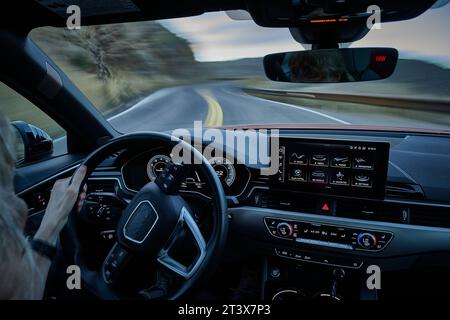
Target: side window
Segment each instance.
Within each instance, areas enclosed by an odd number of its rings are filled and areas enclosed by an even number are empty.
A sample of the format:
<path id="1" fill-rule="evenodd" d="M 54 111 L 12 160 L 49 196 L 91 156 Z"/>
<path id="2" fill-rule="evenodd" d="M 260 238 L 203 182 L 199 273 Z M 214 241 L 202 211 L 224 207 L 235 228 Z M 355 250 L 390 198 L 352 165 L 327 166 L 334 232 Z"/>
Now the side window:
<path id="1" fill-rule="evenodd" d="M 7 117 L 13 124 L 16 129 L 17 137 L 17 153 L 18 165 L 25 165 L 30 162 L 42 160 L 48 157 L 57 156 L 67 153 L 66 132 L 52 119 L 28 100 L 0 81 L 0 113 Z M 33 144 L 33 138 L 37 138 L 36 144 Z M 53 152 L 50 151 L 53 144 Z"/>

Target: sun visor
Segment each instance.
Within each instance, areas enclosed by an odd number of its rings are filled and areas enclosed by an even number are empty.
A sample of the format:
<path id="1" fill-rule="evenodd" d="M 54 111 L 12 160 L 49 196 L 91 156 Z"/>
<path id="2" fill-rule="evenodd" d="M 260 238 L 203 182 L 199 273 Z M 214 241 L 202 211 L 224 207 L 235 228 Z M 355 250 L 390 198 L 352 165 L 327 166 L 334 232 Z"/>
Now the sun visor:
<path id="1" fill-rule="evenodd" d="M 112 1 L 96 0 L 34 0 L 38 3 L 62 18 L 67 17 L 67 8 L 72 5 L 76 5 L 80 7 L 82 16 L 85 17 L 91 17 L 96 16 L 132 13 L 139 13 L 140 9 L 130 0 L 116 0 Z"/>

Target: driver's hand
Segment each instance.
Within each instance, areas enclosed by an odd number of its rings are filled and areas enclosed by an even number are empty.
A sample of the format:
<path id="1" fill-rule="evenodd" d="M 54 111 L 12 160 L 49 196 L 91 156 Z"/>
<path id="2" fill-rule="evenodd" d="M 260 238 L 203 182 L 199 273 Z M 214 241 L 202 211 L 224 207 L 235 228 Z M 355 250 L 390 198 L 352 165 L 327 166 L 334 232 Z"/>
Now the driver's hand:
<path id="1" fill-rule="evenodd" d="M 72 178 L 72 182 L 70 183 L 71 178 L 68 178 L 56 181 L 51 192 L 50 199 L 40 226 L 34 238 L 56 245 L 59 233 L 66 223 L 70 212 L 77 202 L 77 210 L 79 211 L 86 196 L 86 185 L 84 185 L 81 193 L 79 194 L 80 187 L 86 174 L 86 166 L 82 166 L 77 169 Z"/>

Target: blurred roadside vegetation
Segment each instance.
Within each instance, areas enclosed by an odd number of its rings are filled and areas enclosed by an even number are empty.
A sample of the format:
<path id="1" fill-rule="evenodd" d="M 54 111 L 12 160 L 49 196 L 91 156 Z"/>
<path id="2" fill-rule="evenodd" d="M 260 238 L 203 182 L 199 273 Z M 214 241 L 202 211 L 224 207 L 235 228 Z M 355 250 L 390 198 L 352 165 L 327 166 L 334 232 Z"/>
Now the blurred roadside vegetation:
<path id="1" fill-rule="evenodd" d="M 365 104 L 344 101 L 330 100 L 325 100 L 314 98 L 303 98 L 290 95 L 276 95 L 262 92 L 261 93 L 247 92 L 249 94 L 264 99 L 294 105 L 303 106 L 313 110 L 330 114 L 334 113 L 338 114 L 342 113 L 349 117 L 359 118 L 361 114 L 367 114 L 369 118 L 371 114 L 378 115 L 382 114 L 384 121 L 383 125 L 388 126 L 398 126 L 430 129 L 432 123 L 434 128 L 440 128 L 446 130 L 450 127 L 450 118 L 447 111 L 443 112 L 428 110 L 425 105 L 422 110 L 401 107 L 381 106 L 376 104 L 364 103 Z M 403 122 L 399 121 L 401 118 Z"/>
<path id="2" fill-rule="evenodd" d="M 140 23 L 117 24 L 83 27 L 79 30 L 70 31 L 64 28 L 45 27 L 33 30 L 29 36 L 69 77 L 75 84 L 102 113 L 107 116 L 121 111 L 144 97 L 161 88 L 205 81 L 208 72 L 203 72 L 207 67 L 196 61 L 187 41 L 170 32 L 157 22 L 138 22 Z M 35 125 L 45 130 L 54 138 L 65 134 L 55 122 L 27 100 L 0 82 L 0 111 L 8 116 L 12 121 L 21 120 Z"/>
<path id="3" fill-rule="evenodd" d="M 8 117 L 12 121 L 20 120 L 36 125 L 48 133 L 53 138 L 61 136 L 65 134 L 62 128 L 53 120 L 29 101 L 1 82 L 0 83 L 0 112 Z"/>
<path id="4" fill-rule="evenodd" d="M 431 63 L 417 60 L 400 60 L 394 75 L 387 80 L 363 83 L 317 85 L 309 84 L 291 84 L 271 82 L 265 78 L 261 58 L 254 58 L 220 62 L 196 62 L 188 41 L 175 35 L 157 22 L 148 21 L 131 23 L 81 27 L 81 30 L 70 31 L 64 28 L 43 27 L 32 31 L 30 37 L 69 77 L 105 116 L 110 116 L 128 108 L 146 96 L 162 88 L 216 81 L 235 80 L 234 84 L 241 87 L 292 91 L 353 93 L 371 95 L 396 96 L 450 101 L 450 69 L 443 68 Z M 12 120 L 22 120 L 33 124 L 45 130 L 54 138 L 65 134 L 51 119 L 25 99 L 4 85 L 0 83 L 0 112 L 5 113 Z M 332 108 L 329 103 L 307 101 L 306 106 Z M 366 107 L 360 106 L 354 111 L 367 112 Z M 288 101 L 301 104 L 306 101 Z"/>
<path id="5" fill-rule="evenodd" d="M 163 87 L 178 85 L 188 82 L 203 81 L 198 72 L 192 75 L 192 71 L 201 66 L 196 61 L 187 41 L 173 34 L 156 22 L 140 22 L 138 23 L 117 24 L 83 27 L 79 30 L 70 31 L 64 28 L 40 28 L 31 32 L 31 39 L 49 55 L 55 62 L 71 79 L 102 113 L 110 114 L 142 97 Z"/>
<path id="6" fill-rule="evenodd" d="M 206 82 L 263 77 L 264 73 L 262 68 L 261 59 L 246 59 L 222 62 L 196 62 L 188 41 L 175 35 L 157 22 L 145 21 L 132 23 L 89 26 L 73 31 L 63 28 L 44 27 L 33 30 L 29 36 L 68 76 L 96 107 L 103 114 L 107 117 L 117 113 L 133 105 L 141 99 L 162 88 Z M 11 120 L 22 120 L 40 127 L 45 130 L 54 138 L 65 134 L 56 123 L 25 99 L 0 83 L 0 111 L 8 115 Z"/>

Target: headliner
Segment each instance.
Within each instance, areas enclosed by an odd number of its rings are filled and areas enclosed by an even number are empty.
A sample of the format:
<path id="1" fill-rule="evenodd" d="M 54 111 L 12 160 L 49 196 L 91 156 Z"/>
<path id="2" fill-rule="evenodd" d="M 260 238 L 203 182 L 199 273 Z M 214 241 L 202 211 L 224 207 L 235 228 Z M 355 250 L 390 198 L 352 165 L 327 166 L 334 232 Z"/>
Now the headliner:
<path id="1" fill-rule="evenodd" d="M 68 15 L 65 11 L 69 5 L 78 5 L 81 9 L 81 25 L 88 25 L 166 19 L 193 16 L 209 12 L 242 9 L 249 11 L 254 21 L 259 25 L 266 27 L 294 27 L 315 30 L 314 26 L 309 24 L 308 18 L 309 14 L 307 10 L 302 17 L 296 16 L 298 8 L 294 8 L 291 0 L 3 0 L 0 16 L 0 28 L 17 30 L 27 32 L 34 28 L 44 26 L 50 26 L 65 27 Z M 366 5 L 376 3 L 383 8 L 381 16 L 382 22 L 399 21 L 413 18 L 421 14 L 435 4 L 437 0 L 416 0 L 412 2 L 408 0 L 358 0 L 361 2 L 351 2 L 351 8 L 346 8 L 352 13 L 344 12 L 336 14 L 345 16 L 352 15 L 351 23 L 342 30 L 353 28 L 357 25 L 365 26 Z M 330 29 L 325 27 L 324 31 L 335 30 L 336 26 L 330 25 Z"/>
<path id="2" fill-rule="evenodd" d="M 65 8 L 70 5 L 79 5 L 81 9 L 81 21 L 82 25 L 89 25 L 165 19 L 198 15 L 208 12 L 238 9 L 245 9 L 245 4 L 244 0 L 134 0 L 30 0 L 14 0 L 3 2 L 0 14 L 0 27 L 3 28 L 30 31 L 31 29 L 43 26 L 49 26 L 62 27 L 66 26 L 67 13 L 65 15 Z"/>

